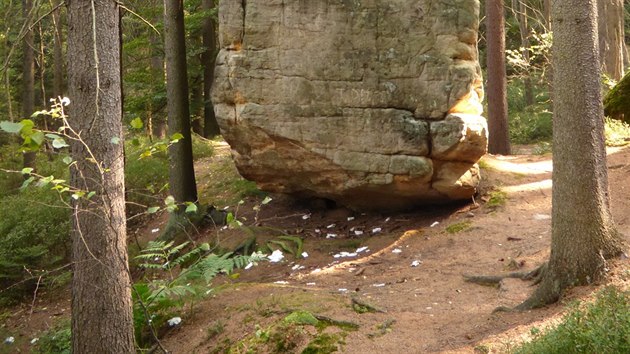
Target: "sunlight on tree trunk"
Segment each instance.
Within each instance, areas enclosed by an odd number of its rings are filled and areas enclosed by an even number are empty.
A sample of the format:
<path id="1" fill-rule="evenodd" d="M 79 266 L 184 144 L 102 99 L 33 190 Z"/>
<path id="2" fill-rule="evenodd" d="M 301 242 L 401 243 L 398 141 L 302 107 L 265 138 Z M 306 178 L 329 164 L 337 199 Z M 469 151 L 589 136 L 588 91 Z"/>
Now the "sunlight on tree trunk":
<path id="1" fill-rule="evenodd" d="M 487 63 L 487 87 L 489 142 L 488 149 L 489 153 L 508 155 L 510 154 L 510 146 L 508 126 L 508 114 L 506 84 L 505 49 L 505 30 L 504 9 L 502 0 L 486 0 L 486 9 Z"/>
<path id="2" fill-rule="evenodd" d="M 625 46 L 624 23 L 624 4 L 623 0 L 598 0 L 598 23 L 600 62 L 603 73 L 613 80 L 618 81 L 623 77 L 624 71 L 624 52 Z"/>
<path id="3" fill-rule="evenodd" d="M 603 131 L 603 113 L 600 84 L 599 55 L 597 51 L 597 13 L 596 0 L 568 0 L 552 2 L 552 14 L 554 30 L 554 43 L 553 47 L 555 90 L 553 130 L 553 184 L 552 207 L 552 238 L 550 259 L 539 286 L 532 296 L 516 309 L 525 309 L 542 306 L 557 301 L 566 287 L 589 284 L 599 281 L 606 275 L 607 267 L 606 260 L 619 255 L 623 252 L 622 242 L 613 222 L 609 207 L 606 155 Z"/>
<path id="4" fill-rule="evenodd" d="M 107 0 L 95 0 L 91 3 L 77 0 L 66 0 L 68 7 L 68 72 L 69 92 L 72 102 L 69 107 L 69 122 L 73 129 L 81 134 L 82 142 L 72 141 L 71 153 L 75 162 L 71 169 L 71 184 L 76 188 L 97 193 L 90 199 L 80 198 L 73 204 L 73 270 L 74 274 L 72 288 L 72 347 L 74 353 L 135 353 L 134 341 L 130 275 L 128 265 L 124 187 L 124 154 L 122 144 L 112 142 L 112 137 L 123 141 L 120 63 L 119 18 L 118 6 L 115 2 Z"/>

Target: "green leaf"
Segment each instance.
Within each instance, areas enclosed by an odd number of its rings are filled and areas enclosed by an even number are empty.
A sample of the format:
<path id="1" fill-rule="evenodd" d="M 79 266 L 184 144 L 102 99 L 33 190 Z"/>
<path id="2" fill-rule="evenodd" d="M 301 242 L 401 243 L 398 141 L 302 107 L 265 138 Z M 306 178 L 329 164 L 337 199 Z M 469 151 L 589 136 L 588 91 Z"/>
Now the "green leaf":
<path id="1" fill-rule="evenodd" d="M 132 145 L 136 146 L 140 146 L 141 144 L 139 139 L 137 138 L 135 138 L 131 140 Z"/>
<path id="2" fill-rule="evenodd" d="M 230 224 L 231 223 L 235 220 L 233 219 L 235 219 L 233 214 L 232 213 L 228 213 L 226 216 L 226 223 Z"/>
<path id="3" fill-rule="evenodd" d="M 185 211 L 187 213 L 196 213 L 198 209 L 197 205 L 195 203 L 187 202 L 188 205 Z"/>
<path id="4" fill-rule="evenodd" d="M 115 136 L 116 137 L 112 137 L 110 141 L 111 141 L 112 144 L 117 145 L 120 143 L 120 138 Z"/>
<path id="5" fill-rule="evenodd" d="M 35 177 L 31 176 L 23 182 L 20 188 L 20 190 L 23 190 L 29 186 L 35 179 Z"/>
<path id="6" fill-rule="evenodd" d="M 263 205 L 265 205 L 272 201 L 272 198 L 268 196 L 267 195 L 261 203 Z"/>
<path id="7" fill-rule="evenodd" d="M 72 163 L 73 161 L 72 157 L 68 156 L 65 156 L 62 160 L 64 163 L 68 165 Z"/>
<path id="8" fill-rule="evenodd" d="M 180 133 L 176 133 L 171 136 L 171 142 L 177 142 L 185 137 Z"/>
<path id="9" fill-rule="evenodd" d="M 62 137 L 56 134 L 51 133 L 47 133 L 46 135 L 45 133 L 45 136 L 51 139 L 59 139 Z"/>
<path id="10" fill-rule="evenodd" d="M 143 125 L 143 123 L 142 121 L 139 117 L 134 119 L 130 122 L 131 127 L 135 129 L 142 129 Z"/>
<path id="11" fill-rule="evenodd" d="M 58 138 L 53 140 L 52 144 L 54 148 L 59 149 L 70 146 L 65 142 L 66 141 L 62 138 Z"/>
<path id="12" fill-rule="evenodd" d="M 86 198 L 89 199 L 93 197 L 96 193 L 97 192 L 92 191 L 90 192 L 89 192 Z"/>
<path id="13" fill-rule="evenodd" d="M 35 169 L 28 167 L 27 168 L 23 168 L 21 172 L 24 175 L 30 174 Z"/>
<path id="14" fill-rule="evenodd" d="M 31 140 L 39 146 L 41 146 L 44 141 L 45 137 L 44 133 L 40 131 L 37 131 L 30 136 Z"/>
<path id="15" fill-rule="evenodd" d="M 24 125 L 21 123 L 16 123 L 7 121 L 3 121 L 1 122 L 0 123 L 0 129 L 8 133 L 19 133 Z"/>
<path id="16" fill-rule="evenodd" d="M 159 212 L 160 207 L 150 207 L 147 209 L 147 213 L 149 214 L 153 214 L 157 212 L 158 210 Z"/>

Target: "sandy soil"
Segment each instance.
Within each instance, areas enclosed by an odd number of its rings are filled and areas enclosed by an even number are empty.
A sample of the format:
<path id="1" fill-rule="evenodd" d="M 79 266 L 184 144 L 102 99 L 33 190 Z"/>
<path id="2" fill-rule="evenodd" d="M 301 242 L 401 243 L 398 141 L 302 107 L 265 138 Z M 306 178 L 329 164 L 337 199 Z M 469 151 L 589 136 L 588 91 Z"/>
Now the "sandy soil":
<path id="1" fill-rule="evenodd" d="M 277 195 L 257 213 L 251 208 L 260 202 L 260 198 L 249 197 L 236 214 L 247 225 L 247 231 L 209 228 L 194 237 L 198 240 L 218 242 L 223 247 L 231 250 L 253 234 L 261 245 L 284 234 L 302 237 L 307 258 L 297 258 L 287 253 L 281 263 L 265 263 L 239 273 L 239 277 L 222 277 L 215 280 L 213 294 L 194 307 L 193 315 L 184 312 L 182 324 L 167 333 L 161 344 L 174 353 L 196 353 L 223 352 L 227 347 L 238 348 L 232 352 L 246 353 L 257 333 L 277 324 L 292 311 L 305 310 L 324 318 L 351 322 L 360 326 L 355 330 L 343 330 L 332 325 L 323 332 L 339 335 L 339 353 L 447 353 L 506 352 L 516 343 L 526 338 L 532 326 L 543 327 L 558 320 L 567 301 L 589 297 L 599 286 L 582 287 L 569 291 L 560 304 L 524 313 L 491 313 L 499 305 L 513 306 L 524 300 L 533 289 L 528 282 L 507 279 L 497 287 L 486 287 L 464 282 L 463 274 L 496 274 L 519 269 L 532 270 L 548 258 L 550 239 L 551 175 L 551 156 L 516 155 L 512 156 L 485 156 L 481 162 L 483 177 L 481 192 L 474 202 L 448 207 L 430 207 L 410 213 L 394 214 L 357 213 L 344 209 L 327 209 L 315 204 L 305 205 Z M 613 213 L 620 231 L 630 236 L 630 147 L 610 149 L 608 163 Z M 4 327 L 19 327 L 24 338 L 44 329 L 61 313 L 67 313 L 68 300 L 47 300 L 43 297 L 30 315 L 30 303 L 8 315 Z M 221 188 L 221 180 L 235 173 L 225 146 L 218 146 L 216 157 L 198 162 L 197 176 L 205 190 Z M 279 351 L 298 354 L 318 331 L 306 325 L 300 334 L 289 334 L 296 348 Z M 612 268 L 611 278 L 617 285 L 627 286 L 624 273 L 628 266 L 627 261 L 618 260 Z M 146 240 L 163 219 L 155 219 L 139 231 L 139 240 Z M 353 301 L 372 306 L 378 312 L 358 313 L 352 306 Z M 355 256 L 334 258 L 341 252 L 355 253 L 361 247 L 368 248 Z M 271 352 L 268 345 L 251 352 Z M 211 202 L 216 201 L 209 193 L 202 194 Z M 506 203 L 493 206 L 504 195 Z"/>

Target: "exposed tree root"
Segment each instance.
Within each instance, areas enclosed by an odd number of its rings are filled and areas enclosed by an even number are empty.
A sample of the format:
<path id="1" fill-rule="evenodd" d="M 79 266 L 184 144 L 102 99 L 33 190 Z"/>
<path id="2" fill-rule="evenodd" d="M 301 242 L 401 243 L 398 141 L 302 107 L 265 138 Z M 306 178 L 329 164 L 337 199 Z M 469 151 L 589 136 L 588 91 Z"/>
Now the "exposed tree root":
<path id="1" fill-rule="evenodd" d="M 502 280 L 509 278 L 520 279 L 526 281 L 532 281 L 532 286 L 540 284 L 547 272 L 548 263 L 544 263 L 532 271 L 526 272 L 514 272 L 502 275 L 464 275 L 465 281 L 485 286 L 498 286 Z M 494 309 L 492 313 L 501 312 L 508 312 L 523 311 L 544 306 L 555 301 L 559 298 L 559 292 L 550 292 L 545 288 L 546 283 L 542 283 L 530 298 L 516 307 L 512 307 L 500 306 Z M 543 297 L 543 294 L 552 294 L 553 299 L 548 299 L 549 295 Z"/>
<path id="2" fill-rule="evenodd" d="M 512 278 L 524 280 L 532 280 L 533 284 L 531 285 L 536 285 L 540 283 L 542 276 L 546 271 L 547 263 L 545 263 L 533 270 L 528 272 L 513 272 L 502 275 L 464 275 L 465 281 L 485 286 L 497 286 L 503 280 L 507 278 Z"/>

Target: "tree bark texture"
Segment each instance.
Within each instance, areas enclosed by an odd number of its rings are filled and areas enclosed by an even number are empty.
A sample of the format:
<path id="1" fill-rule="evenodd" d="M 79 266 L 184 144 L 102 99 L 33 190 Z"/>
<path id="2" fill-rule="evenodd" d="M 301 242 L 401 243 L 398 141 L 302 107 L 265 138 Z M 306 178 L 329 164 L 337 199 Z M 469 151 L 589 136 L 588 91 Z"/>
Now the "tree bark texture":
<path id="1" fill-rule="evenodd" d="M 605 275 L 606 260 L 622 253 L 622 243 L 615 228 L 610 211 L 609 204 L 602 101 L 601 96 L 599 57 L 597 38 L 597 13 L 596 0 L 566 0 L 553 2 L 552 13 L 554 33 L 553 57 L 555 89 L 553 132 L 553 166 L 552 233 L 551 254 L 547 269 L 537 290 L 521 307 L 525 308 L 536 307 L 557 301 L 566 287 L 589 284 L 599 280 Z"/>
<path id="2" fill-rule="evenodd" d="M 487 48 L 487 85 L 486 90 L 488 102 L 488 117 L 489 139 L 488 151 L 493 154 L 497 154 L 510 155 L 510 146 L 508 126 L 508 114 L 506 85 L 505 46 L 505 30 L 504 9 L 502 0 L 486 0 L 486 26 Z"/>
<path id="3" fill-rule="evenodd" d="M 214 70 L 216 58 L 216 44 L 215 21 L 213 17 L 209 16 L 205 20 L 203 28 L 203 45 L 206 49 L 202 54 L 202 60 L 204 68 L 204 90 L 203 94 L 204 98 L 204 137 L 211 138 L 220 135 L 220 130 L 216 118 L 213 105 L 211 99 L 211 92 L 214 79 Z M 215 6 L 214 0 L 203 0 L 202 5 L 204 10 L 212 10 Z"/>
<path id="4" fill-rule="evenodd" d="M 22 0 L 23 18 L 27 27 L 22 41 L 23 47 L 22 85 L 22 119 L 29 119 L 35 110 L 34 105 L 35 98 L 34 87 L 35 83 L 34 52 L 34 38 L 32 29 L 30 29 L 32 6 L 32 0 Z M 32 151 L 23 152 L 23 167 L 35 168 L 36 153 Z"/>
<path id="5" fill-rule="evenodd" d="M 73 353 L 135 353 L 134 342 L 130 273 L 128 268 L 124 190 L 124 158 L 123 145 L 112 143 L 112 138 L 123 140 L 120 68 L 119 15 L 117 2 L 106 0 L 82 1 L 78 0 L 66 0 L 68 8 L 68 71 L 69 95 L 72 101 L 69 107 L 69 122 L 73 129 L 80 134 L 82 142 L 72 142 L 71 150 L 75 163 L 71 169 L 71 185 L 82 190 L 97 192 L 90 200 L 82 198 L 73 204 L 73 232 L 72 337 Z"/>
<path id="6" fill-rule="evenodd" d="M 183 0 L 164 0 L 164 9 L 165 13 L 164 24 L 167 94 L 168 130 L 170 136 L 176 133 L 182 133 L 183 139 L 169 147 L 169 174 L 170 192 L 178 203 L 198 201 L 193 163 L 190 116 L 189 108 L 185 38 Z"/>
<path id="7" fill-rule="evenodd" d="M 624 4 L 623 0 L 598 0 L 598 21 L 599 43 L 599 55 L 602 72 L 612 79 L 618 81 L 623 77 L 624 71 L 624 52 L 625 48 L 624 25 Z"/>

